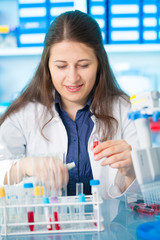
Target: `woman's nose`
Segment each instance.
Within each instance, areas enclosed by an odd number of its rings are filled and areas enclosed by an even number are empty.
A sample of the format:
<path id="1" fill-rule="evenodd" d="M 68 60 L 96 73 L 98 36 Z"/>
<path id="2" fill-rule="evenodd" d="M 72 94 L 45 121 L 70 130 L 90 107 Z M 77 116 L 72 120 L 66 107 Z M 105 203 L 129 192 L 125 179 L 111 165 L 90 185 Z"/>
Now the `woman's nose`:
<path id="1" fill-rule="evenodd" d="M 67 75 L 69 82 L 71 82 L 73 83 L 79 80 L 79 76 L 76 68 L 75 67 L 71 67 L 70 69 L 69 67 L 68 73 L 68 77 Z"/>

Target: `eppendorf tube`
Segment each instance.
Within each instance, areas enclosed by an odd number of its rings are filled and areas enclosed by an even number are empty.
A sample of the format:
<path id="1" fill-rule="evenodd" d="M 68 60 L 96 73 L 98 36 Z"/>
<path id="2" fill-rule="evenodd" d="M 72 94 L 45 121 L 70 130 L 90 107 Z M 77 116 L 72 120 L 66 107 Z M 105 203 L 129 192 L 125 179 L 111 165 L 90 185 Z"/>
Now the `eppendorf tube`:
<path id="1" fill-rule="evenodd" d="M 99 222 L 99 215 L 98 208 L 99 210 L 97 202 L 98 203 L 100 199 L 100 194 L 99 189 L 100 181 L 98 180 L 90 180 L 91 191 L 93 196 L 93 202 L 95 202 L 93 205 L 93 216 L 96 221 L 94 223 L 95 226 L 97 226 L 97 222 Z"/>
<path id="2" fill-rule="evenodd" d="M 31 183 L 24 183 L 25 197 L 25 201 L 26 205 L 30 205 L 33 204 L 33 195 L 32 197 L 33 191 L 33 184 Z M 32 206 L 27 206 L 27 215 L 29 226 L 30 231 L 34 231 L 34 224 L 30 224 L 33 223 L 34 223 L 34 210 Z"/>
<path id="3" fill-rule="evenodd" d="M 53 230 L 52 224 L 51 223 L 49 225 L 49 221 L 50 222 L 52 221 L 49 213 L 49 207 L 48 206 L 44 206 L 44 209 L 45 219 L 48 224 L 47 225 L 47 229 L 49 230 Z M 48 203 L 49 205 L 49 198 L 47 197 L 43 197 L 43 203 L 47 205 Z"/>

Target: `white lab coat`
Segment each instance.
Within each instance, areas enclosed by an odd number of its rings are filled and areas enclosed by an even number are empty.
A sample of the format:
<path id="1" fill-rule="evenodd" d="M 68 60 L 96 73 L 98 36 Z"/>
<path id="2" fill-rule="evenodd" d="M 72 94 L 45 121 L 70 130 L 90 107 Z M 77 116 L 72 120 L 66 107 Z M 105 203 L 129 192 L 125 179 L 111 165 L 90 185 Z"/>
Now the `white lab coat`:
<path id="1" fill-rule="evenodd" d="M 43 130 L 44 135 L 50 141 L 48 141 L 41 135 L 40 130 L 40 126 L 43 126 L 42 121 L 40 122 L 38 117 L 40 116 L 43 110 L 43 106 L 38 103 L 29 103 L 23 109 L 7 118 L 0 128 L 0 155 L 7 159 L 10 154 L 17 156 L 23 154 L 27 156 L 38 155 L 47 155 L 51 153 L 53 154 L 57 152 L 63 152 L 67 153 L 67 148 L 68 144 L 67 133 L 65 128 L 61 119 L 57 113 L 54 108 L 55 115 L 51 122 L 48 123 Z M 93 175 L 94 179 L 99 179 L 101 184 L 100 185 L 101 194 L 103 198 L 117 197 L 122 195 L 124 191 L 124 177 L 117 170 L 112 168 L 108 166 L 101 166 L 99 160 L 98 162 L 93 160 L 93 154 L 90 149 L 93 143 L 94 136 L 97 136 L 97 121 L 93 115 L 92 119 L 94 122 L 94 127 L 88 142 L 88 149 Z M 130 104 L 123 100 L 124 99 L 119 98 L 114 104 L 114 117 L 118 120 L 119 126 L 117 133 L 113 139 L 125 139 L 132 147 L 134 149 L 138 147 L 137 135 L 134 123 L 127 119 L 127 115 L 130 110 Z M 137 181 L 135 180 L 128 189 L 131 191 L 132 187 L 134 190 L 137 185 Z M 49 115 L 45 115 L 49 120 Z M 5 173 L 1 171 L 1 176 Z"/>

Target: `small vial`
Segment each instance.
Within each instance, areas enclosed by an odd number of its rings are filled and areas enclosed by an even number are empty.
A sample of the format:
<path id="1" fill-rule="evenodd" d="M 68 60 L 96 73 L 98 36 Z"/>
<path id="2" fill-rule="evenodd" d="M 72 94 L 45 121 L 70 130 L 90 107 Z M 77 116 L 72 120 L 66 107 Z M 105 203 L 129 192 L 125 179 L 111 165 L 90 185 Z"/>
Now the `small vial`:
<path id="1" fill-rule="evenodd" d="M 33 185 L 32 183 L 24 183 L 25 197 L 25 201 L 26 205 L 33 204 L 33 199 L 32 195 Z M 29 206 L 31 207 L 27 207 L 27 215 L 29 226 L 30 231 L 34 231 L 34 224 L 30 224 L 30 223 L 34 223 L 34 211 L 33 207 Z"/>
<path id="2" fill-rule="evenodd" d="M 51 220 L 49 212 L 49 209 L 46 205 L 44 208 L 44 211 L 46 222 L 51 222 Z M 43 203 L 45 204 L 49 204 L 49 198 L 48 197 L 44 197 L 43 199 Z M 47 227 L 48 230 L 53 230 L 52 224 L 48 224 Z"/>
<path id="3" fill-rule="evenodd" d="M 146 207 L 141 206 L 143 207 L 139 206 L 135 206 L 133 209 L 133 211 L 135 211 L 141 214 L 152 215 L 154 214 L 154 209 Z"/>
<path id="4" fill-rule="evenodd" d="M 68 170 L 68 171 L 75 167 L 76 166 L 75 162 L 71 162 L 71 163 L 66 164 L 66 166 Z"/>
<path id="5" fill-rule="evenodd" d="M 153 209 L 155 210 L 153 211 L 157 212 L 155 213 L 160 212 L 160 204 L 152 204 L 148 205 Z"/>
<path id="6" fill-rule="evenodd" d="M 99 141 L 97 140 L 95 141 L 93 141 L 93 148 L 95 148 L 98 144 L 99 146 Z"/>
<path id="7" fill-rule="evenodd" d="M 99 142 L 98 138 L 95 137 L 93 140 L 93 148 L 94 148 L 98 145 L 99 145 L 100 142 Z M 94 153 L 95 156 L 97 153 Z"/>

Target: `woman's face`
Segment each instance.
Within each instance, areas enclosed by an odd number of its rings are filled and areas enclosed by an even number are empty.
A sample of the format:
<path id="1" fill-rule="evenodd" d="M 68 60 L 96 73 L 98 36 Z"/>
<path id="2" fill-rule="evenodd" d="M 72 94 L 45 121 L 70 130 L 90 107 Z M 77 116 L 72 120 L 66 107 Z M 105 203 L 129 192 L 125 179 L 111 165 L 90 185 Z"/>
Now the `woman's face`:
<path id="1" fill-rule="evenodd" d="M 78 105 L 83 107 L 86 103 L 89 95 L 95 83 L 96 79 L 98 65 L 98 61 L 96 56 L 93 50 L 86 45 L 82 43 L 69 41 L 63 41 L 53 45 L 50 50 L 49 64 L 49 68 L 52 80 L 54 86 L 61 96 L 62 105 L 69 106 L 74 103 Z"/>

